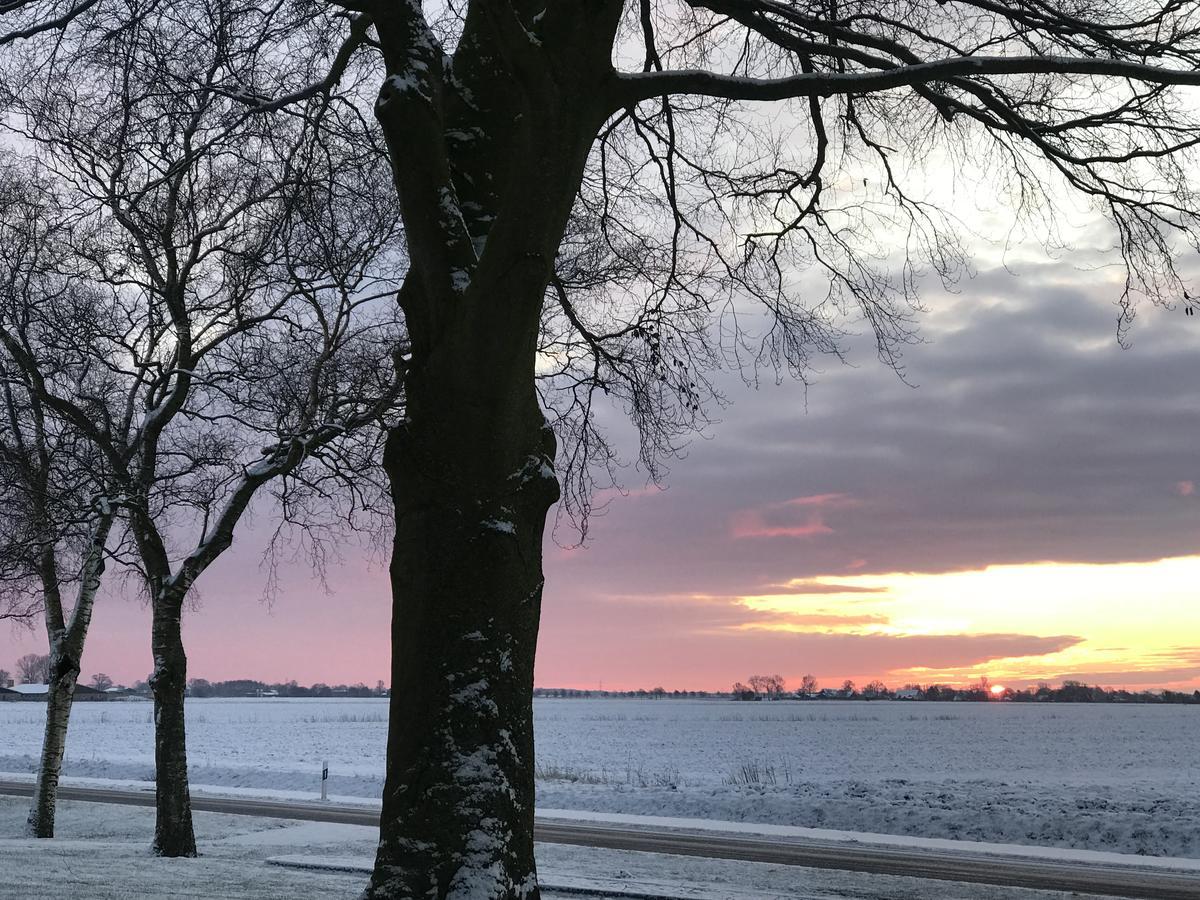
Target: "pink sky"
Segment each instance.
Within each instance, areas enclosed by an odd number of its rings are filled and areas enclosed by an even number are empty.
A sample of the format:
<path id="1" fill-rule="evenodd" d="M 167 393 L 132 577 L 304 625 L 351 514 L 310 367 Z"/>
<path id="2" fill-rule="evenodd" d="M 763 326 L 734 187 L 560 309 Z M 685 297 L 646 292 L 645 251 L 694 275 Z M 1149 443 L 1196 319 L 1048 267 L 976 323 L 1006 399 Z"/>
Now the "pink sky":
<path id="1" fill-rule="evenodd" d="M 1094 287 L 1064 285 L 1062 267 L 1026 268 L 1020 279 L 985 271 L 961 297 L 931 298 L 925 345 L 910 350 L 906 384 L 862 354 L 856 368 L 831 368 L 806 394 L 797 385 L 727 388 L 734 405 L 670 472 L 667 491 L 650 490 L 632 466 L 624 474 L 629 497 L 612 493 L 583 550 L 546 545 L 547 583 L 536 681 L 543 686 L 724 689 L 754 673 L 781 673 L 794 683 L 809 671 L 827 684 L 880 677 L 894 686 L 918 671 L 974 675 L 992 667 L 1027 678 L 1075 676 L 1111 684 L 1200 687 L 1200 642 L 1170 581 L 1135 583 L 1123 605 L 1156 620 L 1158 631 L 1123 642 L 1119 607 L 1068 609 L 1058 590 L 1023 581 L 1021 605 L 969 594 L 940 601 L 934 620 L 923 622 L 910 597 L 903 616 L 882 589 L 830 590 L 840 580 L 886 573 L 949 573 L 1050 560 L 1099 566 L 1195 555 L 1200 547 L 1200 407 L 1185 386 L 1195 379 L 1195 343 L 1169 311 L 1148 310 L 1139 317 L 1132 351 L 1116 346 L 1108 297 Z M 390 601 L 385 567 L 351 547 L 328 573 L 333 592 L 327 596 L 302 563 L 287 564 L 275 606 L 262 605 L 261 533 L 249 530 L 199 583 L 202 599 L 184 621 L 192 676 L 355 683 L 387 678 Z M 148 614 L 137 600 L 120 597 L 114 582 L 98 609 L 82 669 L 129 683 L 149 673 Z M 0 668 L 43 646 L 42 636 L 0 627 Z M 748 608 L 744 598 L 790 593 L 798 606 L 785 615 Z"/>

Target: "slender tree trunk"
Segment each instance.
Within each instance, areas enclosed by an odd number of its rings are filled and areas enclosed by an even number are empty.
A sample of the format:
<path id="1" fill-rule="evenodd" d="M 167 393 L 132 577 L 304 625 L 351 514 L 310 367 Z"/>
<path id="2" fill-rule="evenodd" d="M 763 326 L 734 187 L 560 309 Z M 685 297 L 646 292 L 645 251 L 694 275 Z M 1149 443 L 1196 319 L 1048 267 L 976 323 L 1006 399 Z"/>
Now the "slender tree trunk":
<path id="1" fill-rule="evenodd" d="M 184 699 L 187 676 L 187 662 L 181 635 L 182 598 L 165 591 L 154 598 L 152 622 L 152 647 L 155 665 L 150 681 L 154 696 L 156 783 L 156 823 L 153 849 L 157 855 L 169 857 L 195 857 L 197 853 L 193 825 L 187 767 Z"/>
<path id="2" fill-rule="evenodd" d="M 101 513 L 92 531 L 89 550 L 83 559 L 78 593 L 68 624 L 64 616 L 55 547 L 51 542 L 46 546 L 41 562 L 41 575 L 50 651 L 50 667 L 46 722 L 41 756 L 28 821 L 29 833 L 38 838 L 54 838 L 57 793 L 75 690 L 80 672 L 81 657 L 90 626 L 95 599 L 105 567 L 104 554 L 114 516 L 110 505 L 104 499 Z"/>
<path id="3" fill-rule="evenodd" d="M 410 418 L 391 434 L 385 461 L 396 497 L 397 525 L 393 562 L 393 659 L 387 777 L 381 822 L 381 841 L 368 898 L 448 897 L 490 900 L 539 897 L 533 852 L 534 772 L 532 705 L 533 671 L 542 589 L 541 544 L 547 511 L 559 494 L 553 470 L 554 440 L 534 399 L 531 371 L 526 393 L 511 414 L 493 397 L 483 429 L 469 435 L 423 416 L 431 410 L 454 408 L 455 398 L 440 388 L 422 399 L 419 383 L 409 388 Z M 482 397 L 456 398 L 479 408 Z"/>
<path id="4" fill-rule="evenodd" d="M 63 652 L 60 645 L 52 648 L 51 668 L 43 746 L 28 821 L 29 833 L 38 838 L 54 838 L 57 792 L 75 689 L 80 671 L 78 657 Z"/>

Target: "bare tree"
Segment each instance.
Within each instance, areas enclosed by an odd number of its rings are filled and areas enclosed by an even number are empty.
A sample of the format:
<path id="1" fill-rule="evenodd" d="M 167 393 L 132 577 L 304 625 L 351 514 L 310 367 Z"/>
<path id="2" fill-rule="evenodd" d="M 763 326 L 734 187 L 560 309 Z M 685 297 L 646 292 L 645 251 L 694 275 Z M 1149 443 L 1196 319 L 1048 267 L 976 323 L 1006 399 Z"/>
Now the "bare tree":
<path id="1" fill-rule="evenodd" d="M 358 1 L 345 5 L 372 17 L 387 70 L 376 111 L 389 143 L 413 266 L 399 296 L 414 349 L 406 381 L 409 415 L 392 433 L 386 462 L 397 502 L 392 730 L 379 852 L 370 897 L 453 896 L 472 884 L 485 896 L 526 897 L 534 893 L 531 689 L 542 574 L 539 551 L 546 512 L 560 492 L 551 465 L 558 453 L 542 410 L 565 439 L 559 464 L 578 474 L 589 453 L 607 453 L 593 411 L 604 394 L 622 401 L 641 432 L 643 463 L 669 456 L 715 398 L 708 373 L 725 363 L 805 373 L 812 353 L 840 353 L 840 331 L 856 319 L 867 323 L 889 365 L 912 335 L 917 279 L 927 270 L 952 282 L 966 263 L 953 218 L 905 189 L 896 160 L 928 152 L 985 155 L 1020 215 L 1035 216 L 1052 187 L 1064 186 L 1094 200 L 1116 226 L 1129 274 L 1127 303 L 1139 292 L 1168 302 L 1180 289 L 1173 252 L 1200 237 L 1182 159 L 1200 135 L 1200 125 L 1169 86 L 1200 83 L 1200 33 L 1195 6 L 1137 1 L 1132 8 L 1078 3 L 853 3 L 705 0 L 671 3 L 450 3 L 443 17 L 425 16 L 419 5 Z M 748 103 L 778 102 L 795 127 L 785 142 Z M 757 338 L 738 329 L 756 305 L 768 324 Z M 807 303 L 798 271 L 828 287 Z M 567 501 L 585 505 L 587 491 L 568 482 Z"/>
<path id="2" fill-rule="evenodd" d="M 817 679 L 812 674 L 805 674 L 802 679 L 799 693 L 807 697 L 812 697 L 818 693 L 819 687 Z"/>
<path id="3" fill-rule="evenodd" d="M 12 675 L 6 670 L 0 668 L 0 688 L 7 688 L 11 686 L 12 682 Z"/>
<path id="4" fill-rule="evenodd" d="M 756 694 L 760 694 L 769 699 L 779 699 L 785 691 L 786 681 L 781 675 L 751 675 L 748 680 L 750 687 Z"/>
<path id="5" fill-rule="evenodd" d="M 106 691 L 114 686 L 114 682 L 106 673 L 98 673 L 92 676 L 91 683 L 91 687 L 100 691 Z"/>
<path id="6" fill-rule="evenodd" d="M 271 10 L 217 3 L 166 3 L 128 27 L 14 55 L 5 77 L 15 90 L 8 125 L 28 150 L 25 166 L 48 172 L 57 210 L 51 222 L 71 251 L 69 278 L 88 285 L 82 338 L 60 298 L 13 303 L 0 312 L 0 341 L 48 412 L 85 437 L 104 459 L 119 489 L 118 505 L 151 603 L 157 810 L 154 850 L 167 857 L 196 855 L 187 774 L 184 702 L 187 674 L 180 620 L 193 583 L 225 552 L 254 498 L 270 486 L 288 522 L 322 527 L 313 510 L 337 496 L 344 521 L 389 514 L 368 470 L 378 467 L 384 424 L 398 407 L 404 344 L 392 302 L 403 260 L 394 195 L 385 187 L 386 160 L 359 111 L 342 97 L 318 90 L 289 116 L 247 115 L 245 98 L 286 88 L 290 77 L 307 86 L 310 72 L 282 69 L 270 46 L 309 38 L 310 21 L 281 6 Z M 44 363 L 52 348 L 66 352 L 52 367 Z M 69 64 L 72 78 L 52 77 Z"/>
<path id="7" fill-rule="evenodd" d="M 50 673 L 50 655 L 40 654 L 31 653 L 21 657 L 15 662 L 20 684 L 44 684 L 48 682 Z"/>
<path id="8" fill-rule="evenodd" d="M 613 454 L 593 415 L 605 396 L 624 405 L 641 432 L 641 461 L 657 471 L 717 400 L 709 375 L 729 365 L 753 379 L 759 365 L 803 377 L 813 353 L 840 353 L 843 329 L 865 321 L 889 365 L 912 336 L 916 286 L 927 271 L 953 281 L 967 262 L 954 218 L 904 184 L 900 160 L 932 154 L 979 161 L 1020 216 L 1035 220 L 1054 190 L 1074 191 L 1110 216 L 1127 269 L 1124 326 L 1139 294 L 1164 303 L 1184 294 L 1175 251 L 1200 244 L 1200 230 L 1185 162 L 1200 136 L 1200 122 L 1172 86 L 1200 84 L 1200 29 L 1196 4 L 1145 0 L 1119 5 L 1083 2 L 743 0 L 594 0 L 584 3 L 447 1 L 427 15 L 419 3 L 342 0 L 348 16 L 312 86 L 336 80 L 357 35 L 385 66 L 376 113 L 386 135 L 412 264 L 398 297 L 413 348 L 404 378 L 409 415 L 392 432 L 385 461 L 397 503 L 392 724 L 377 866 L 369 896 L 537 897 L 533 837 L 532 672 L 543 577 L 540 551 L 545 517 L 565 481 L 566 506 L 587 513 L 589 461 L 612 463 Z M 307 89 L 239 93 L 247 109 L 271 114 Z M 58 17 L 100 15 L 80 1 L 53 5 Z M 18 0 L 11 35 L 30 30 L 30 11 Z M 766 326 L 756 335 L 743 328 L 758 315 Z"/>
<path id="9" fill-rule="evenodd" d="M 24 590 L 29 608 L 40 607 L 49 651 L 44 682 L 48 683 L 46 723 L 28 824 L 34 837 L 54 837 L 57 791 L 75 691 L 95 600 L 108 554 L 109 536 L 116 514 L 107 467 L 97 450 L 71 427 L 48 414 L 26 371 L 0 350 L 0 473 L 6 513 L 0 532 L 0 564 L 10 574 L 9 591 Z M 46 347 L 37 364 L 44 370 L 55 370 L 64 364 L 62 349 L 88 333 L 89 321 L 78 313 L 90 307 L 87 287 L 61 275 L 64 249 L 51 208 L 39 200 L 41 184 L 17 174 L 10 160 L 3 160 L 0 179 L 0 311 L 38 304 L 56 304 L 67 327 L 58 346 Z M 79 378 L 76 393 L 85 398 L 97 385 L 95 379 Z M 64 599 L 73 590 L 73 603 Z"/>
<path id="10" fill-rule="evenodd" d="M 6 28 L 0 31 L 0 45 L 9 44 L 45 33 L 60 31 L 97 5 L 97 0 L 0 0 L 0 15 L 4 16 Z"/>
<path id="11" fill-rule="evenodd" d="M 889 694 L 889 690 L 883 681 L 876 679 L 868 683 L 863 689 L 862 693 L 865 698 L 871 699 L 886 698 Z"/>
<path id="12" fill-rule="evenodd" d="M 780 699 L 786 691 L 786 681 L 779 673 L 766 677 L 765 686 L 767 696 L 771 699 Z"/>

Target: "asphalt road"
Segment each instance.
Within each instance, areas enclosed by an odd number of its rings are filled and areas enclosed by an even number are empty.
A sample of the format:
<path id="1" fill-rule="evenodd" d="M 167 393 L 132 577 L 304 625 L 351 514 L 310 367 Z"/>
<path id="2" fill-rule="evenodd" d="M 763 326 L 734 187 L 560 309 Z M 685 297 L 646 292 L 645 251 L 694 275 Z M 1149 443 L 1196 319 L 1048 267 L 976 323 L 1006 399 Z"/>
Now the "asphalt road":
<path id="1" fill-rule="evenodd" d="M 538 821 L 535 839 L 543 842 L 839 870 L 1151 900 L 1200 900 L 1200 874 L 1143 868 L 990 856 L 980 854 L 797 839 L 651 829 L 638 827 L 568 822 Z M 193 809 L 200 811 L 373 826 L 378 826 L 378 812 L 370 808 L 339 806 L 326 803 L 192 796 Z M 153 792 L 63 786 L 58 793 L 62 799 L 141 806 L 154 806 Z M 30 796 L 32 784 L 0 781 L 0 794 Z"/>

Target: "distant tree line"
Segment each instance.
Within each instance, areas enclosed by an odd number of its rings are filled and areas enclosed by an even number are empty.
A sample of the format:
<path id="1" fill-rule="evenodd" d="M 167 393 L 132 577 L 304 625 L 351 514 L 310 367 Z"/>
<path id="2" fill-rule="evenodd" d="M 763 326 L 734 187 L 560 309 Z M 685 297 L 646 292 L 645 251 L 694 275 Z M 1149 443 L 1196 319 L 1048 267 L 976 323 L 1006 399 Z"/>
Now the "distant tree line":
<path id="1" fill-rule="evenodd" d="M 1057 687 L 1044 683 L 1018 690 L 1009 687 L 995 692 L 984 683 L 964 689 L 947 685 L 909 686 L 919 692 L 919 699 L 931 701 L 992 701 L 1072 703 L 1139 703 L 1200 704 L 1200 690 L 1190 692 L 1151 689 L 1132 691 L 1085 684 L 1079 681 L 1067 680 Z"/>
<path id="2" fill-rule="evenodd" d="M 319 682 L 307 686 L 301 685 L 295 680 L 271 683 L 252 679 L 237 679 L 213 682 L 202 678 L 192 678 L 187 685 L 187 696 L 195 698 L 233 698 L 266 696 L 336 698 L 386 697 L 390 694 L 383 681 L 377 681 L 373 688 L 361 682 L 352 685 L 342 684 L 331 685 Z M 27 684 L 46 684 L 50 657 L 44 654 L 28 654 L 15 661 L 16 679 L 5 669 L 0 669 L 0 688 L 12 687 L 14 683 Z M 97 673 L 90 678 L 90 686 L 96 690 L 107 691 L 114 688 L 126 693 L 150 695 L 151 689 L 148 680 L 138 680 L 129 686 L 118 684 L 106 673 Z M 645 695 L 650 692 L 642 691 L 638 695 Z"/>
<path id="3" fill-rule="evenodd" d="M 785 681 L 778 676 L 752 676 L 747 683 L 736 682 L 727 696 L 735 700 L 789 699 L 812 700 L 890 700 L 913 701 L 1099 703 L 1147 703 L 1200 704 L 1200 690 L 1188 692 L 1148 689 L 1136 692 L 1087 684 L 1074 680 L 1066 680 L 1057 688 L 1045 682 L 1022 689 L 993 686 L 986 677 L 967 687 L 939 684 L 922 685 L 910 683 L 894 691 L 880 680 L 873 680 L 859 690 L 852 680 L 845 680 L 840 688 L 821 688 L 813 675 L 805 675 L 798 690 L 791 692 L 784 691 Z"/>
<path id="4" fill-rule="evenodd" d="M 561 688 L 534 688 L 535 698 L 578 699 L 730 699 L 743 701 L 766 700 L 887 700 L 945 702 L 1011 702 L 1185 704 L 1200 704 L 1200 689 L 1193 692 L 1151 689 L 1137 691 L 1109 688 L 1068 679 L 1056 688 L 1047 682 L 1022 689 L 992 686 L 987 678 L 966 687 L 943 684 L 907 684 L 897 689 L 889 688 L 882 680 L 874 680 L 859 689 L 853 680 L 845 679 L 840 687 L 821 689 L 815 676 L 805 674 L 798 689 L 788 692 L 786 679 L 778 675 L 751 675 L 746 682 L 736 682 L 728 692 L 662 688 L 619 690 Z M 187 684 L 187 696 L 194 698 L 235 698 L 273 696 L 295 698 L 356 698 L 389 696 L 389 690 L 381 680 L 372 688 L 363 683 L 331 685 L 319 682 L 306 686 L 295 681 L 269 682 L 252 679 L 237 679 L 221 681 L 193 678 Z M 0 669 L 0 688 L 11 687 L 15 683 L 44 683 L 49 656 L 29 653 L 15 662 L 16 679 L 5 669 Z M 137 694 L 150 692 L 147 681 L 140 680 L 127 687 L 116 683 L 105 673 L 97 673 L 90 678 L 91 687 L 102 691 L 114 688 Z"/>
<path id="5" fill-rule="evenodd" d="M 822 688 L 811 673 L 802 677 L 800 688 L 788 691 L 786 679 L 777 675 L 753 675 L 744 682 L 736 682 L 729 691 L 666 690 L 662 687 L 621 691 L 597 689 L 535 688 L 533 696 L 542 698 L 593 699 L 625 698 L 644 699 L 731 699 L 741 701 L 772 700 L 817 700 L 967 702 L 1127 703 L 1158 704 L 1200 704 L 1200 690 L 1190 692 L 1150 689 L 1135 692 L 1089 685 L 1075 680 L 1066 680 L 1057 688 L 1046 682 L 1022 689 L 994 686 L 986 678 L 966 687 L 942 684 L 919 685 L 911 682 L 898 689 L 889 688 L 882 680 L 872 680 L 860 689 L 853 680 L 844 680 L 839 688 Z"/>
<path id="6" fill-rule="evenodd" d="M 187 695 L 192 698 L 277 696 L 282 697 L 348 698 L 385 697 L 390 693 L 383 682 L 378 680 L 374 688 L 361 682 L 351 685 L 342 684 L 330 685 L 318 682 L 308 686 L 300 685 L 296 680 L 280 683 L 271 683 L 250 679 L 239 679 L 212 682 L 202 678 L 193 678 L 188 682 Z"/>
<path id="7" fill-rule="evenodd" d="M 677 690 L 667 691 L 662 686 L 649 689 L 640 689 L 621 691 L 599 689 L 541 688 L 534 688 L 534 696 L 539 698 L 600 699 L 612 698 L 673 699 L 691 699 L 723 696 L 718 692 L 687 690 Z"/>
<path id="8" fill-rule="evenodd" d="M 8 669 L 0 668 L 0 688 L 9 688 L 16 684 L 46 684 L 50 681 L 52 657 L 48 654 L 29 653 L 16 660 L 14 666 L 16 673 L 15 677 Z M 93 676 L 92 686 L 100 690 L 105 690 L 114 684 L 108 677 L 102 673 Z"/>
<path id="9" fill-rule="evenodd" d="M 10 688 L 17 684 L 49 684 L 52 658 L 49 654 L 30 653 L 23 656 L 15 662 L 16 677 L 6 669 L 0 667 L 0 688 Z M 95 673 L 90 680 L 90 687 L 101 692 L 114 688 L 136 692 L 149 690 L 146 681 L 136 682 L 133 688 L 115 684 L 112 678 L 104 673 Z"/>

